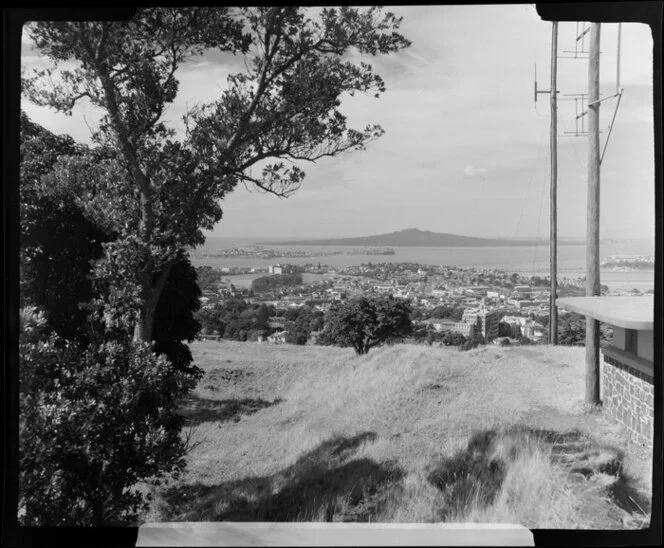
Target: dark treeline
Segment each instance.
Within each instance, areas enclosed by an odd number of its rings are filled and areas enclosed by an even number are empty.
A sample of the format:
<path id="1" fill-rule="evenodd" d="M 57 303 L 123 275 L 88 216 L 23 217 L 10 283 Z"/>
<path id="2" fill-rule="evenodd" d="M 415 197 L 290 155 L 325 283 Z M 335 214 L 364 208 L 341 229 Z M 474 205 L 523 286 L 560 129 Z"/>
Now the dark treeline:
<path id="1" fill-rule="evenodd" d="M 230 340 L 243 341 L 258 341 L 278 332 L 283 332 L 286 343 L 305 345 L 311 338 L 312 333 L 319 334 L 329 322 L 330 316 L 314 306 L 316 302 L 310 301 L 302 306 L 283 309 L 270 304 L 260 303 L 250 303 L 241 298 L 231 298 L 217 303 L 210 307 L 199 310 L 196 315 L 196 320 L 201 324 L 203 335 L 211 335 Z M 467 337 L 460 333 L 450 330 L 437 331 L 432 325 L 414 323 L 413 328 L 407 339 L 415 343 L 438 344 L 463 350 L 468 350 L 488 343 L 480 333 Z M 559 344 L 566 346 L 583 346 L 585 342 L 585 317 L 574 313 L 559 316 Z M 428 311 L 420 308 L 411 309 L 409 315 L 412 322 L 429 319 L 439 319 L 460 322 L 463 314 L 463 307 L 440 305 Z M 609 325 L 600 324 L 600 333 L 601 341 L 607 343 L 611 341 L 612 331 Z M 510 325 L 500 322 L 498 338 L 512 338 Z M 548 326 L 548 316 L 531 314 L 530 319 L 546 327 Z M 531 340 L 521 334 L 515 340 L 521 345 L 536 344 Z M 324 335 L 317 341 L 321 344 L 326 344 L 326 340 Z M 549 341 L 546 336 L 541 342 L 545 344 Z"/>
<path id="2" fill-rule="evenodd" d="M 586 317 L 572 312 L 558 317 L 558 344 L 565 346 L 585 346 L 586 324 Z M 610 325 L 600 322 L 600 341 L 603 345 L 611 343 L 613 335 L 613 331 Z M 539 316 L 531 315 L 532 319 L 541 324 L 548 329 L 549 321 L 549 317 L 546 315 Z M 548 342 L 547 338 L 542 342 Z"/>
<path id="3" fill-rule="evenodd" d="M 268 292 L 283 287 L 288 287 L 300 285 L 303 283 L 302 274 L 295 272 L 297 273 L 283 274 L 276 274 L 260 277 L 252 281 L 252 290 L 256 293 Z"/>
<path id="4" fill-rule="evenodd" d="M 280 331 L 286 331 L 286 342 L 302 345 L 306 343 L 312 332 L 322 330 L 324 313 L 315 309 L 310 305 L 290 308 L 286 310 L 276 308 L 272 305 L 255 303 L 251 304 L 242 299 L 231 299 L 217 304 L 212 307 L 200 310 L 197 317 L 202 327 L 202 333 L 218 336 L 225 339 L 241 341 L 255 341 Z"/>

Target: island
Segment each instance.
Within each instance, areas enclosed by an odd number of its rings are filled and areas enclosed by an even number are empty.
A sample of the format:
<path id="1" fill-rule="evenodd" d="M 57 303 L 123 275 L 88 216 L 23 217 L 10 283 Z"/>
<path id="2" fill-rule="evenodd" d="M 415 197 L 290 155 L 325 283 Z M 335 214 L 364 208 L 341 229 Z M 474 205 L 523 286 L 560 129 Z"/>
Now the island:
<path id="1" fill-rule="evenodd" d="M 507 239 L 481 238 L 445 233 L 439 233 L 412 228 L 386 234 L 360 237 L 293 241 L 285 242 L 262 242 L 263 245 L 285 245 L 330 246 L 390 246 L 413 247 L 462 247 L 531 246 L 538 245 L 541 241 L 530 239 Z M 583 244 L 579 241 L 570 241 L 566 244 Z"/>
<path id="2" fill-rule="evenodd" d="M 615 255 L 607 257 L 604 261 L 601 262 L 601 267 L 619 271 L 642 270 L 653 270 L 655 263 L 654 256 L 648 255 Z"/>

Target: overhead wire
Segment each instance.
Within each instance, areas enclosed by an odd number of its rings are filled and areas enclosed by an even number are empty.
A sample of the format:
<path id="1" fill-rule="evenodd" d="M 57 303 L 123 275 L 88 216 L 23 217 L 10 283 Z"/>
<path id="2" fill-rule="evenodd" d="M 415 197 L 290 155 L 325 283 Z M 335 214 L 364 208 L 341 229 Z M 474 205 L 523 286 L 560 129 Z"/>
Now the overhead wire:
<path id="1" fill-rule="evenodd" d="M 546 168 L 544 171 L 544 183 L 541 190 L 539 210 L 537 226 L 537 232 L 536 230 L 537 237 L 535 247 L 536 248 L 533 254 L 533 262 L 531 271 L 534 272 L 538 254 L 541 247 L 539 243 L 541 218 L 542 216 L 542 209 L 544 201 L 544 191 L 546 187 L 547 175 L 549 172 Z M 550 151 L 547 150 L 546 159 L 550 158 Z"/>
<path id="2" fill-rule="evenodd" d="M 529 177 L 527 189 L 522 205 L 519 217 L 515 228 L 514 235 L 515 239 L 518 236 L 524 211 L 527 203 L 528 198 L 537 167 L 539 166 L 539 161 L 547 132 L 546 127 L 541 136 L 532 170 Z"/>

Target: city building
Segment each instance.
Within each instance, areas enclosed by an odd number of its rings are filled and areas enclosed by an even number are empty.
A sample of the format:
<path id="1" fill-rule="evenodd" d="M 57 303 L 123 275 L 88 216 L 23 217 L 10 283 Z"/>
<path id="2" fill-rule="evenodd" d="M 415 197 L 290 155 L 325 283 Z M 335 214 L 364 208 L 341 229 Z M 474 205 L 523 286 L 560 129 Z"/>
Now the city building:
<path id="1" fill-rule="evenodd" d="M 268 336 L 267 341 L 274 344 L 281 344 L 286 342 L 286 331 L 282 331 L 278 332 Z"/>
<path id="2" fill-rule="evenodd" d="M 544 306 L 548 306 L 548 300 L 516 299 L 507 299 L 507 304 L 515 308 L 520 309 L 532 307 Z"/>
<path id="3" fill-rule="evenodd" d="M 423 320 L 419 323 L 423 325 L 428 325 L 434 328 L 438 332 L 455 331 L 455 326 L 459 323 L 452 320 L 441 319 L 433 318 Z"/>
<path id="4" fill-rule="evenodd" d="M 521 294 L 526 294 L 531 292 L 531 287 L 528 285 L 516 285 L 518 286 L 514 286 L 514 291 Z"/>
<path id="5" fill-rule="evenodd" d="M 466 289 L 467 291 L 468 292 L 474 295 L 482 296 L 487 295 L 487 293 L 489 289 L 489 287 L 485 286 L 471 286 Z"/>
<path id="6" fill-rule="evenodd" d="M 498 336 L 499 323 L 502 316 L 502 312 L 498 310 L 488 310 L 485 305 L 485 301 L 483 299 L 478 309 L 465 309 L 461 321 L 467 323 L 476 324 L 479 331 L 487 341 L 491 341 Z"/>
<path id="7" fill-rule="evenodd" d="M 465 321 L 461 321 L 463 322 L 458 322 L 453 325 L 452 331 L 464 335 L 468 339 L 472 338 L 475 334 L 477 330 L 477 323 L 472 323 Z"/>
<path id="8" fill-rule="evenodd" d="M 283 274 L 283 267 L 279 264 L 275 264 L 277 265 L 273 265 L 269 266 L 268 271 L 271 274 Z"/>
<path id="9" fill-rule="evenodd" d="M 281 316 L 274 316 L 269 318 L 268 323 L 269 327 L 272 329 L 279 329 L 283 330 L 285 326 L 285 321 L 286 321 L 285 317 Z"/>
<path id="10" fill-rule="evenodd" d="M 528 320 L 528 318 L 516 316 L 504 316 L 501 321 L 509 326 L 510 332 L 510 337 L 517 338 L 523 335 L 522 328 Z"/>
<path id="11" fill-rule="evenodd" d="M 544 326 L 534 321 L 527 321 L 523 326 L 522 330 L 523 336 L 529 339 L 536 341 L 541 339 L 544 335 Z"/>

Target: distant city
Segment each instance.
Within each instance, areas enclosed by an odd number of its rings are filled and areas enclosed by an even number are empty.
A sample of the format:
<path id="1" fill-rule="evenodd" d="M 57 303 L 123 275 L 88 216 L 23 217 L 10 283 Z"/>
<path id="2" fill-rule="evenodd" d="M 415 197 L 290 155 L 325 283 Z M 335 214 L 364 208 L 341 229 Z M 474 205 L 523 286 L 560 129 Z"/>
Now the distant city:
<path id="1" fill-rule="evenodd" d="M 223 249 L 197 252 L 198 255 L 204 257 L 224 257 L 265 259 L 288 258 L 317 257 L 340 255 L 344 254 L 349 255 L 395 255 L 395 250 L 388 248 L 365 248 L 343 251 L 314 251 L 296 250 L 272 249 L 257 245 L 256 246 L 238 247 L 234 247 L 230 249 Z"/>
<path id="2" fill-rule="evenodd" d="M 408 300 L 418 318 L 414 323 L 441 332 L 461 333 L 467 339 L 479 334 L 489 342 L 499 336 L 498 327 L 501 323 L 509 326 L 509 333 L 500 333 L 515 340 L 522 336 L 533 342 L 540 342 L 546 335 L 546 327 L 535 319 L 549 315 L 550 282 L 548 277 L 526 276 L 494 269 L 481 269 L 426 265 L 415 263 L 373 263 L 337 268 L 319 262 L 300 265 L 276 263 L 266 267 L 198 267 L 218 273 L 218 282 L 203 287 L 202 309 L 210 309 L 229 300 L 242 299 L 251 304 L 265 304 L 279 310 L 308 306 L 325 313 L 335 301 L 343 301 L 364 295 L 387 295 Z M 234 277 L 251 276 L 253 280 L 259 276 L 305 274 L 307 281 L 285 285 L 271 285 L 259 292 L 254 285 L 243 287 L 233 282 Z M 572 279 L 563 278 L 559 282 L 559 296 L 582 296 L 585 292 L 584 278 Z M 437 308 L 446 307 L 457 312 L 457 318 L 431 318 L 427 313 Z M 608 287 L 602 286 L 603 294 L 608 293 Z M 637 294 L 639 290 L 632 290 L 629 294 Z"/>

